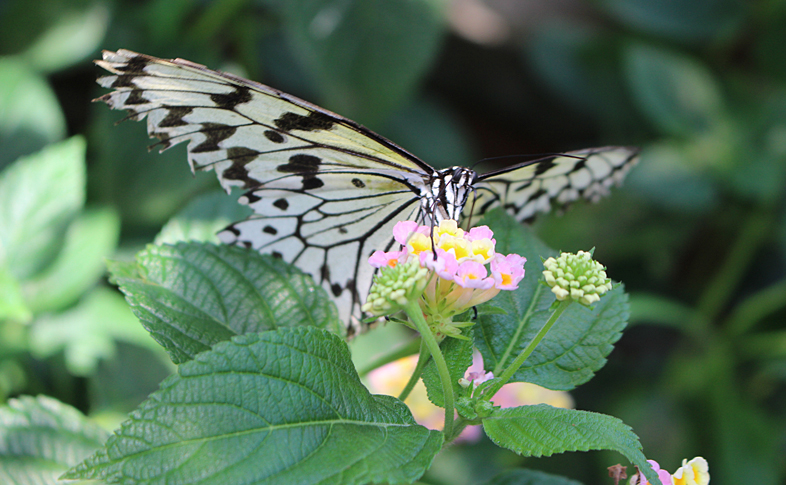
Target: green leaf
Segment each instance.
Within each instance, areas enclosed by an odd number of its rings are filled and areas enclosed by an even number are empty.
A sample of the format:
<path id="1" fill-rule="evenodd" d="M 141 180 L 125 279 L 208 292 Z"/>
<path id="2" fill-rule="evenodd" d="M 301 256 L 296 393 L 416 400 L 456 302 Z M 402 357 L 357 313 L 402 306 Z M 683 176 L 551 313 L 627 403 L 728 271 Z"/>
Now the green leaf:
<path id="1" fill-rule="evenodd" d="M 452 338 L 448 338 L 439 345 L 447 364 L 454 392 L 454 396 L 460 396 L 463 390 L 458 384 L 458 380 L 464 377 L 467 369 L 472 365 L 473 355 L 473 344 L 471 340 L 467 340 Z M 427 390 L 427 394 L 430 401 L 437 406 L 444 407 L 444 396 L 442 386 L 436 366 L 433 359 L 430 359 L 423 371 L 422 378 Z"/>
<path id="2" fill-rule="evenodd" d="M 220 242 L 216 234 L 231 223 L 245 219 L 251 215 L 252 211 L 246 206 L 239 204 L 236 197 L 228 196 L 224 191 L 216 191 L 197 197 L 188 206 L 167 222 L 156 237 L 154 243 L 158 245 L 167 243 L 172 244 L 182 241 L 194 240 L 218 244 Z"/>
<path id="3" fill-rule="evenodd" d="M 482 485 L 582 485 L 580 482 L 560 476 L 549 474 L 538 470 L 522 469 L 512 469 L 504 472 L 483 483 Z"/>
<path id="4" fill-rule="evenodd" d="M 712 131 L 724 117 L 724 103 L 720 89 L 712 73 L 697 60 L 656 47 L 643 44 L 631 44 L 625 53 L 626 74 L 636 102 L 641 110 L 653 124 L 666 133 L 677 136 L 683 136 Z"/>
<path id="5" fill-rule="evenodd" d="M 411 483 L 423 474 L 442 445 L 442 434 L 417 425 L 407 407 L 401 402 L 389 396 L 373 396 L 363 387 L 353 366 L 347 346 L 339 337 L 319 329 L 299 327 L 241 336 L 219 344 L 193 361 L 181 365 L 177 374 L 165 380 L 159 390 L 139 407 L 100 451 L 66 474 L 65 478 L 105 478 L 134 484 L 167 483 L 195 484 L 302 483 L 366 484 L 370 482 Z"/>
<path id="6" fill-rule="evenodd" d="M 630 320 L 631 324 L 638 323 L 643 323 L 667 326 L 678 329 L 684 326 L 685 322 L 694 317 L 695 311 L 692 307 L 668 297 L 659 295 L 652 293 L 642 292 L 630 294 L 630 303 L 631 313 Z"/>
<path id="7" fill-rule="evenodd" d="M 137 254 L 137 264 L 112 262 L 109 266 L 112 281 L 120 287 L 134 312 L 156 341 L 164 347 L 176 364 L 186 361 L 215 344 L 236 335 L 293 326 L 307 325 L 321 327 L 339 333 L 341 328 L 335 308 L 324 289 L 314 284 L 311 278 L 292 266 L 272 257 L 238 247 L 193 242 L 149 247 Z"/>
<path id="8" fill-rule="evenodd" d="M 485 368 L 498 376 L 504 371 L 542 327 L 551 315 L 550 307 L 556 299 L 548 287 L 540 283 L 543 268 L 540 259 L 557 254 L 536 238 L 529 229 L 522 226 L 502 211 L 493 211 L 482 220 L 494 230 L 497 252 L 519 254 L 527 258 L 525 266 L 526 275 L 516 291 L 502 291 L 491 303 L 504 310 L 506 314 L 481 315 L 475 329 L 475 344 L 483 356 Z M 514 376 L 511 381 L 531 382 L 553 390 L 569 390 L 589 380 L 606 362 L 605 358 L 612 350 L 627 322 L 629 314 L 627 298 L 620 283 L 605 296 L 591 309 L 579 304 L 570 306 Z"/>
<path id="9" fill-rule="evenodd" d="M 0 295 L 4 295 L 0 300 L 0 322 L 7 319 L 22 322 L 28 322 L 32 317 L 32 312 L 25 304 L 20 285 L 16 278 L 14 278 L 3 264 L 0 264 Z"/>
<path id="10" fill-rule="evenodd" d="M 27 65 L 16 58 L 0 58 L 0 148 L 0 169 L 21 156 L 30 154 L 42 149 L 48 144 L 62 139 L 66 134 L 66 122 L 57 97 L 44 78 L 30 69 Z"/>
<path id="11" fill-rule="evenodd" d="M 552 407 L 544 404 L 513 408 L 497 409 L 491 416 L 483 419 L 484 430 L 493 442 L 524 456 L 546 456 L 567 451 L 613 450 L 622 454 L 643 471 L 650 482 L 655 485 L 657 479 L 641 450 L 638 438 L 627 425 L 617 418 L 597 413 Z"/>
<path id="12" fill-rule="evenodd" d="M 73 11 L 57 16 L 57 23 L 49 28 L 23 55 L 26 60 L 39 71 L 50 72 L 65 68 L 82 60 L 93 53 L 98 47 L 103 38 L 109 23 L 109 10 L 107 6 L 101 3 L 96 3 L 89 8 L 79 11 Z"/>
<path id="13" fill-rule="evenodd" d="M 82 376 L 94 374 L 99 361 L 114 356 L 116 348 L 115 341 L 123 341 L 156 350 L 160 349 L 139 324 L 123 298 L 115 291 L 104 288 L 99 288 L 88 294 L 77 306 L 71 310 L 53 315 L 40 316 L 33 324 L 29 334 L 30 350 L 35 357 L 41 359 L 49 357 L 64 350 L 66 366 L 71 373 Z"/>
<path id="14" fill-rule="evenodd" d="M 745 17 L 745 0 L 699 0 L 685 1 L 663 0 L 605 0 L 601 3 L 610 12 L 633 29 L 681 41 L 707 41 L 717 36 L 730 37 Z"/>
<path id="15" fill-rule="evenodd" d="M 59 246 L 63 230 L 84 204 L 85 162 L 85 141 L 79 137 L 74 137 L 66 141 L 50 146 L 38 153 L 20 159 L 0 173 L 0 263 L 4 262 L 15 277 L 23 281 L 38 272 L 50 262 Z"/>
<path id="16" fill-rule="evenodd" d="M 682 144 L 671 140 L 652 144 L 644 148 L 641 155 L 642 162 L 630 174 L 626 180 L 626 187 L 636 193 L 638 197 L 646 198 L 651 205 L 681 214 L 699 214 L 706 213 L 718 206 L 721 197 L 716 182 L 707 176 L 706 167 L 691 157 L 691 150 Z M 715 157 L 716 163 L 719 157 Z"/>
<path id="17" fill-rule="evenodd" d="M 108 433 L 88 420 L 77 410 L 54 399 L 43 396 L 36 397 L 24 396 L 17 399 L 10 399 L 7 405 L 0 407 L 0 482 L 9 485 L 48 484 L 54 485 L 60 483 L 57 479 L 64 471 L 77 464 L 105 442 Z"/>
<path id="18" fill-rule="evenodd" d="M 88 211 L 82 214 L 68 227 L 63 247 L 55 260 L 43 273 L 28 281 L 22 286 L 28 305 L 36 314 L 61 309 L 73 303 L 99 279 L 106 271 L 105 259 L 114 252 L 120 232 L 120 221 L 116 212 L 110 209 Z"/>
<path id="19" fill-rule="evenodd" d="M 342 0 L 292 0 L 280 5 L 284 18 L 284 34 L 305 67 L 317 77 L 319 86 L 323 88 L 324 104 L 337 112 L 367 124 L 373 124 L 382 120 L 410 95 L 437 53 L 443 31 L 442 8 L 439 2 L 431 0 L 368 0 L 360 2 L 349 2 Z"/>

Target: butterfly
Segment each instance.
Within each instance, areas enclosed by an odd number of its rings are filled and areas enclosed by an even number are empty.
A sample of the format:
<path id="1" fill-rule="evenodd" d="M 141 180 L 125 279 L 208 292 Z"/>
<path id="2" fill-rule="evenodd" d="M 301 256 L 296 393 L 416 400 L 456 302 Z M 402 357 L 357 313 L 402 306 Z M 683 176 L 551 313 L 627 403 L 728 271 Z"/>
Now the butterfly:
<path id="1" fill-rule="evenodd" d="M 236 186 L 246 192 L 238 201 L 251 207 L 255 215 L 226 227 L 218 236 L 223 243 L 242 245 L 286 260 L 310 275 L 332 295 L 350 336 L 363 329 L 360 308 L 368 293 L 375 270 L 366 261 L 375 249 L 389 250 L 393 244 L 392 227 L 400 220 L 413 220 L 425 224 L 481 214 L 500 205 L 521 222 L 555 206 L 563 206 L 579 198 L 595 200 L 606 194 L 611 186 L 620 182 L 638 159 L 638 150 L 631 147 L 605 147 L 571 152 L 533 160 L 481 175 L 468 168 L 458 167 L 437 170 L 404 149 L 355 122 L 274 88 L 182 59 L 165 60 L 126 50 L 114 52 L 105 51 L 96 64 L 113 74 L 98 78 L 99 85 L 114 90 L 95 100 L 129 112 L 128 119 L 146 119 L 149 136 L 158 138 L 161 151 L 185 141 L 191 170 L 213 170 L 227 193 Z"/>

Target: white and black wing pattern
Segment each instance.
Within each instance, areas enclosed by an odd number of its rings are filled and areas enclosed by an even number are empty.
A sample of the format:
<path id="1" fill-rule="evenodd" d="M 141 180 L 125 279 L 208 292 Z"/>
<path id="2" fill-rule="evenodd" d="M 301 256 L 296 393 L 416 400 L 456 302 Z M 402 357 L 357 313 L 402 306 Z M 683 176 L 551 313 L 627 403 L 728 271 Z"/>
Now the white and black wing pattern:
<path id="1" fill-rule="evenodd" d="M 621 183 L 627 173 L 638 161 L 639 148 L 614 146 L 575 151 L 523 163 L 478 176 L 474 185 L 475 200 L 470 199 L 464 207 L 464 215 L 480 215 L 493 208 L 501 205 L 519 221 L 530 221 L 540 212 L 549 212 L 553 206 L 563 207 L 578 199 L 596 201 L 608 194 L 610 188 Z"/>
<path id="2" fill-rule="evenodd" d="M 392 226 L 399 220 L 418 218 L 421 194 L 434 170 L 395 144 L 347 119 L 275 89 L 180 59 L 164 60 L 125 50 L 106 52 L 96 64 L 113 73 L 98 80 L 100 85 L 115 90 L 99 98 L 113 108 L 129 110 L 131 119 L 140 120 L 146 117 L 149 135 L 159 138 L 162 149 L 188 141 L 188 160 L 192 170 L 214 170 L 226 191 L 236 186 L 249 191 L 240 199 L 254 210 L 255 216 L 232 225 L 219 235 L 223 242 L 240 244 L 283 258 L 310 274 L 335 297 L 341 318 L 348 323 L 351 315 L 360 316 L 359 308 L 367 296 L 374 270 L 365 261 L 374 249 L 385 249 L 391 245 Z"/>

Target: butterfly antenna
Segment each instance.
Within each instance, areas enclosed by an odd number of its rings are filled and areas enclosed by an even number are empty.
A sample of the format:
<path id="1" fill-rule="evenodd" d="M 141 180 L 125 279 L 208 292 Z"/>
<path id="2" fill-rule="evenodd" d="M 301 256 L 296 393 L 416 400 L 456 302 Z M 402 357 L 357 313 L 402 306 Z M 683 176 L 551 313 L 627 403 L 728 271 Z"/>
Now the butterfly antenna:
<path id="1" fill-rule="evenodd" d="M 430 238 L 432 249 L 433 259 L 434 261 L 438 260 L 434 238 L 435 222 L 435 217 L 434 215 L 436 211 L 437 207 L 437 199 L 435 199 L 432 204 L 431 210 L 430 225 Z"/>
<path id="2" fill-rule="evenodd" d="M 533 162 L 549 158 L 558 157 L 567 157 L 579 159 L 587 158 L 582 156 L 573 155 L 565 153 L 540 153 L 538 154 L 527 154 L 507 155 L 495 157 L 489 157 L 479 160 L 473 164 L 470 168 L 474 169 L 478 164 L 489 161 L 509 159 L 523 158 L 527 161 Z"/>
<path id="3" fill-rule="evenodd" d="M 474 213 L 474 210 L 477 197 L 477 191 L 475 186 L 473 184 L 472 188 L 472 192 L 473 198 L 468 219 L 467 228 L 471 228 L 472 226 L 472 217 Z"/>

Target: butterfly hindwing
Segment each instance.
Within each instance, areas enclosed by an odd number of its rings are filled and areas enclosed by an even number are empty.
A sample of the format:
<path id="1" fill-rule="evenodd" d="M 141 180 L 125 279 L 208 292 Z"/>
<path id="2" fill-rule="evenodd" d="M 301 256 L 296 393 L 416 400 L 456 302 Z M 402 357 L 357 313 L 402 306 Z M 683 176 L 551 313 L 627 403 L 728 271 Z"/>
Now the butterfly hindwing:
<path id="1" fill-rule="evenodd" d="M 554 206 L 563 207 L 580 198 L 596 201 L 607 194 L 611 186 L 620 183 L 630 169 L 638 160 L 638 149 L 633 147 L 604 147 L 570 152 L 512 166 L 501 170 L 480 175 L 475 183 L 476 199 L 467 203 L 465 207 L 465 214 L 481 215 L 490 209 L 501 205 L 519 221 L 530 221 L 540 212 L 548 212 Z"/>

